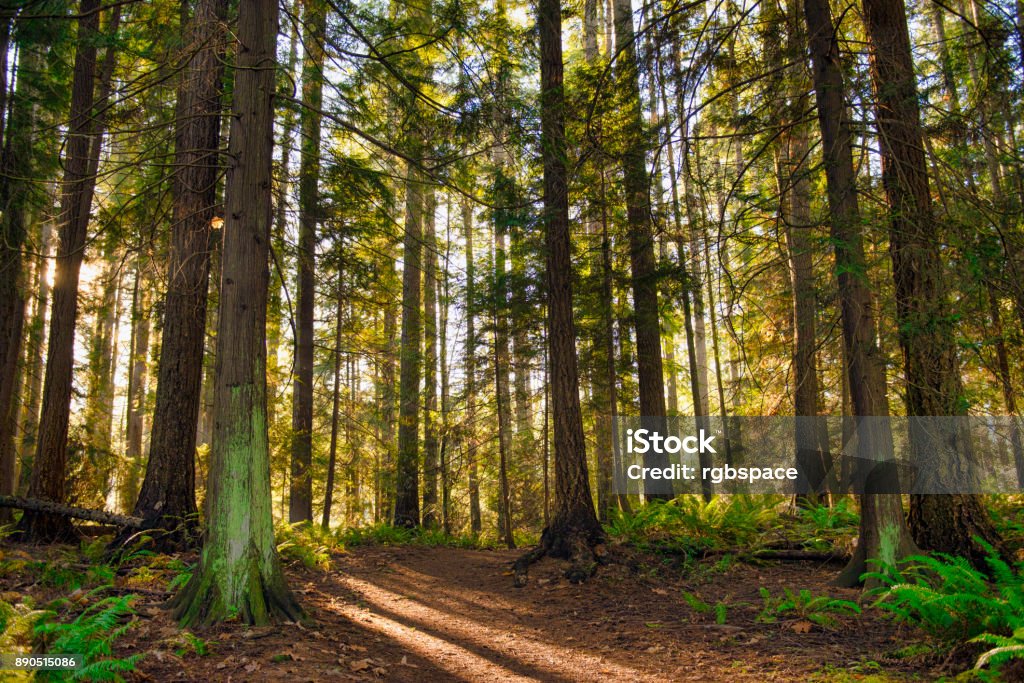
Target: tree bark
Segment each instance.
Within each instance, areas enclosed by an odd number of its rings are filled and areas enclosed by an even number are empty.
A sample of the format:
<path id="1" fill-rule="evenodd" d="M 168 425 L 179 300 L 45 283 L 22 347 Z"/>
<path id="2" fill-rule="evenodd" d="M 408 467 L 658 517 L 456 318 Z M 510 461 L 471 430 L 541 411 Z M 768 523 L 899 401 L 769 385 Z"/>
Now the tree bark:
<path id="1" fill-rule="evenodd" d="M 316 234 L 320 211 L 319 187 L 322 95 L 324 59 L 323 41 L 326 28 L 326 14 L 319 0 L 303 0 L 303 37 L 302 96 L 304 105 L 300 113 L 301 136 L 299 182 L 299 239 L 297 255 L 298 274 L 295 353 L 295 374 L 293 397 L 289 523 L 312 521 L 312 462 L 315 270 Z"/>
<path id="2" fill-rule="evenodd" d="M 160 545 L 167 549 L 195 545 L 197 538 L 196 471 L 195 456 L 202 391 L 203 365 L 214 218 L 220 162 L 218 158 L 220 131 L 223 63 L 226 47 L 227 0 L 195 0 L 191 18 L 183 10 L 182 21 L 187 50 L 178 87 L 177 118 L 175 138 L 175 172 L 172 182 L 172 225 L 154 412 L 152 419 L 149 457 L 139 497 L 134 506 L 134 515 L 145 518 L 149 526 L 175 532 L 158 536 Z"/>
<path id="3" fill-rule="evenodd" d="M 546 270 L 548 290 L 548 345 L 551 376 L 555 454 L 555 503 L 551 521 L 544 531 L 538 548 L 517 560 L 514 567 L 516 585 L 526 585 L 528 565 L 545 554 L 570 559 L 573 563 L 566 576 L 573 582 L 585 580 L 596 570 L 597 560 L 593 548 L 605 538 L 594 510 L 587 471 L 586 448 L 580 403 L 575 324 L 573 319 L 572 260 L 566 161 L 564 72 L 561 41 L 561 10 L 558 0 L 539 0 L 537 9 L 540 44 L 541 83 L 541 145 L 544 173 L 545 242 L 547 247 Z"/>
<path id="4" fill-rule="evenodd" d="M 478 535 L 482 529 L 477 454 L 476 419 L 476 355 L 477 339 L 475 325 L 476 298 L 473 241 L 474 224 L 472 206 L 469 198 L 464 198 L 462 204 L 462 217 L 465 234 L 466 280 L 466 306 L 467 328 L 465 365 L 466 399 L 466 455 L 468 467 L 468 480 L 471 534 Z"/>
<path id="5" fill-rule="evenodd" d="M 148 362 L 150 335 L 150 291 L 152 283 L 145 275 L 141 256 L 137 261 L 132 311 L 133 330 L 131 335 L 127 416 L 126 461 L 120 484 L 119 499 L 125 507 L 138 496 L 139 476 L 142 470 L 143 442 L 145 427 L 145 405 L 148 392 Z"/>
<path id="6" fill-rule="evenodd" d="M 653 236 L 651 227 L 650 182 L 647 170 L 636 51 L 631 2 L 627 0 L 615 0 L 613 4 L 617 57 L 616 77 L 625 97 L 625 147 L 622 160 L 629 240 L 637 363 L 641 419 L 645 428 L 663 434 L 667 433 L 664 378 L 661 345 L 656 263 Z M 672 487 L 667 480 L 645 481 L 645 497 L 649 500 L 667 500 L 672 498 Z M 665 467 L 668 463 L 667 454 L 650 452 L 643 457 L 645 467 Z"/>
<path id="7" fill-rule="evenodd" d="M 940 450 L 931 430 L 917 425 L 914 416 L 965 416 L 967 407 L 962 385 L 954 326 L 938 239 L 939 231 L 932 212 L 917 93 L 905 7 L 902 0 L 862 0 L 862 5 L 869 46 L 870 69 L 876 98 L 876 117 L 882 160 L 882 179 L 889 209 L 889 249 L 893 267 L 899 335 L 904 359 L 907 413 L 911 418 L 911 446 L 919 461 Z M 962 494 L 911 496 L 909 520 L 916 542 L 923 548 L 965 556 L 984 568 L 987 552 L 974 538 L 998 545 L 997 535 L 978 496 Z M 964 428 L 953 435 L 957 442 L 949 453 L 967 463 L 973 457 L 969 434 Z M 928 478 L 942 476 L 936 469 L 964 470 L 962 465 L 951 461 L 940 468 L 922 468 L 923 484 L 929 486 Z"/>
<path id="8" fill-rule="evenodd" d="M 240 5 L 237 30 L 238 44 L 229 145 L 230 166 L 225 189 L 225 218 L 214 398 L 214 427 L 207 500 L 207 539 L 191 580 L 171 602 L 175 618 L 185 626 L 202 626 L 233 618 L 255 625 L 278 620 L 302 620 L 305 616 L 286 585 L 277 553 L 272 524 L 266 392 L 266 323 L 271 227 L 271 191 L 278 4 L 276 0 L 254 0 Z"/>
<path id="9" fill-rule="evenodd" d="M 342 354 L 341 349 L 343 330 L 344 299 L 343 280 L 341 269 L 341 259 L 339 253 L 339 260 L 336 305 L 336 317 L 334 353 L 334 362 L 331 430 L 329 448 L 329 455 L 322 520 L 322 528 L 329 529 L 332 511 L 337 455 L 340 412 L 341 374 Z"/>
<path id="10" fill-rule="evenodd" d="M 94 510 L 60 504 L 51 501 L 4 495 L 0 495 L 0 509 L 20 509 L 28 511 L 57 515 L 67 518 L 79 519 L 135 529 L 143 528 L 143 522 L 141 518 L 110 513 L 102 510 Z"/>
<path id="11" fill-rule="evenodd" d="M 393 522 L 396 526 L 415 527 L 420 524 L 419 493 L 419 429 L 422 327 L 421 322 L 421 263 L 424 190 L 421 175 L 414 162 L 410 162 L 406 182 L 406 210 L 403 255 L 402 316 L 400 363 L 398 446 L 396 468 L 396 490 Z"/>
<path id="12" fill-rule="evenodd" d="M 860 536 L 855 554 L 836 581 L 843 585 L 858 585 L 870 559 L 893 565 L 917 551 L 904 518 L 900 497 L 892 492 L 874 493 L 890 488 L 894 471 L 889 467 L 893 457 L 892 437 L 887 421 L 870 419 L 889 416 L 883 356 L 877 345 L 876 305 L 868 280 L 852 150 L 853 136 L 847 114 L 838 42 L 827 0 L 803 0 L 822 144 L 835 257 L 834 267 L 838 283 L 847 371 L 852 407 L 859 434 L 860 455 L 875 465 L 867 475 L 866 494 L 861 496 Z"/>
<path id="13" fill-rule="evenodd" d="M 73 72 L 70 120 L 66 149 L 58 234 L 60 242 L 55 269 L 48 350 L 40 422 L 40 437 L 34 461 L 28 493 L 30 497 L 63 503 L 66 493 L 65 481 L 67 454 L 67 440 L 73 372 L 75 326 L 77 321 L 79 276 L 83 258 L 103 132 L 103 117 L 94 110 L 96 99 L 104 100 L 109 81 L 103 82 L 108 73 L 101 74 L 99 90 L 103 97 L 95 98 L 97 54 L 96 44 L 99 31 L 100 0 L 82 0 L 79 7 L 78 41 Z M 73 534 L 67 518 L 43 512 L 26 511 L 18 527 L 26 539 L 43 542 L 65 539 Z M 114 9 L 110 22 L 115 31 L 120 10 Z M 112 65 L 112 49 L 108 48 L 106 61 Z"/>
<path id="14" fill-rule="evenodd" d="M 39 50 L 34 45 L 20 48 L 20 62 L 15 77 L 10 116 L 4 123 L 4 145 L 0 159 L 0 299 L 0 495 L 14 495 L 17 488 L 17 452 L 16 435 L 20 402 L 17 390 L 20 385 L 25 310 L 27 297 L 22 251 L 27 237 L 32 184 L 29 180 L 34 175 L 33 138 L 37 109 L 35 103 L 42 60 Z M 4 17 L 0 48 L 7 49 L 10 20 Z M 0 526 L 11 521 L 10 510 L 0 510 Z M 6 98 L 6 72 L 0 79 Z M 49 263 L 42 259 L 37 262 L 37 268 L 43 268 Z M 0 64 L 6 69 L 6 53 Z M 45 282 L 45 272 L 38 278 Z"/>
<path id="15" fill-rule="evenodd" d="M 437 334 L 438 330 L 437 309 L 437 245 L 435 219 L 436 201 L 435 194 L 432 189 L 427 192 L 425 204 L 424 230 L 425 264 L 423 285 L 424 289 L 424 406 L 423 419 L 424 423 L 423 508 L 423 526 L 427 528 L 437 528 L 441 518 L 438 507 L 439 448 L 437 422 L 437 369 L 438 353 Z"/>

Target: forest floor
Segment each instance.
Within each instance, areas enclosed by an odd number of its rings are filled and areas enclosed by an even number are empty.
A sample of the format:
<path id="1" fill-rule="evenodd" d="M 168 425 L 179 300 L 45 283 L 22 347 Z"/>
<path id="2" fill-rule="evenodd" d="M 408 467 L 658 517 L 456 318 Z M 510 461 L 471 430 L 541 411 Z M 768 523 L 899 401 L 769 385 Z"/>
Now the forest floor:
<path id="1" fill-rule="evenodd" d="M 136 605 L 139 622 L 119 641 L 114 654 L 146 652 L 132 679 L 148 681 L 331 681 L 335 680 L 442 681 L 773 681 L 934 680 L 935 670 L 896 654 L 918 637 L 871 610 L 824 627 L 797 615 L 762 624 L 762 586 L 778 596 L 788 587 L 857 601 L 860 592 L 831 587 L 837 566 L 787 562 L 756 565 L 712 560 L 682 570 L 658 558 L 613 545 L 610 562 L 582 586 L 561 579 L 564 563 L 547 559 L 532 568 L 528 586 L 515 589 L 508 567 L 519 551 L 489 551 L 417 546 L 361 546 L 332 557 L 330 570 L 289 568 L 289 581 L 313 620 L 312 624 L 257 628 L 228 625 L 198 633 L 207 655 L 181 654 L 181 633 L 155 596 Z M 6 580 L 0 576 L 0 591 L 11 589 Z"/>

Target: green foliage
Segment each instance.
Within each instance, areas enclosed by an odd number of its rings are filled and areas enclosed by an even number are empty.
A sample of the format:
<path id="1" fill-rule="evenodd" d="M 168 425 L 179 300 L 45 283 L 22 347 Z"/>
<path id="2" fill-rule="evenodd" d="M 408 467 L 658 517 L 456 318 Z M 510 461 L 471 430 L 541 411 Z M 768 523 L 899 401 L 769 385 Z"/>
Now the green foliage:
<path id="1" fill-rule="evenodd" d="M 718 601 L 715 606 L 716 624 L 721 625 L 726 625 L 728 605 L 723 601 Z"/>
<path id="2" fill-rule="evenodd" d="M 835 625 L 837 616 L 848 616 L 862 613 L 860 607 L 853 602 L 824 595 L 815 596 L 809 589 L 803 589 L 796 591 L 785 587 L 781 596 L 775 598 L 767 588 L 761 587 L 759 591 L 763 601 L 763 606 L 757 620 L 762 623 L 775 623 L 781 617 L 791 616 L 807 620 L 824 627 L 831 627 Z"/>
<path id="3" fill-rule="evenodd" d="M 179 644 L 176 648 L 175 653 L 178 657 L 184 657 L 190 655 L 194 655 L 197 657 L 204 657 L 209 655 L 211 646 L 216 643 L 213 641 L 209 641 L 195 635 L 188 630 L 184 630 L 180 633 L 179 640 Z"/>
<path id="4" fill-rule="evenodd" d="M 708 613 L 712 608 L 710 605 L 698 596 L 689 592 L 683 591 L 682 596 L 692 610 L 698 613 Z"/>
<path id="5" fill-rule="evenodd" d="M 344 549 L 337 546 L 337 540 L 329 531 L 325 531 L 321 526 L 307 523 L 281 524 L 276 531 L 277 550 L 283 560 L 300 563 L 309 569 L 317 568 L 327 572 L 330 568 L 330 556 L 332 551 Z"/>
<path id="6" fill-rule="evenodd" d="M 872 592 L 877 596 L 875 605 L 885 610 L 901 621 L 918 626 L 947 645 L 967 641 L 984 643 L 995 646 L 980 656 L 975 667 L 998 666 L 1012 659 L 1024 657 L 1024 565 L 1010 566 L 989 546 L 987 560 L 989 576 L 976 569 L 964 558 L 942 554 L 912 556 L 902 567 L 885 566 L 864 576 L 880 581 L 881 586 Z"/>
<path id="7" fill-rule="evenodd" d="M 777 508 L 781 500 L 779 496 L 716 496 L 707 504 L 698 496 L 682 496 L 666 503 L 640 506 L 632 515 L 612 509 L 606 530 L 611 537 L 631 544 L 642 550 L 675 554 L 693 555 L 705 549 L 737 546 L 752 547 L 759 543 L 765 530 L 778 524 Z"/>
<path id="8" fill-rule="evenodd" d="M 853 509 L 853 498 L 839 498 L 832 506 L 818 505 L 798 508 L 798 517 L 809 525 L 815 532 L 833 531 L 837 530 L 855 532 L 859 524 L 859 513 Z"/>
<path id="9" fill-rule="evenodd" d="M 84 656 L 84 666 L 72 672 L 39 672 L 42 680 L 56 680 L 70 674 L 71 680 L 106 681 L 123 681 L 121 674 L 134 671 L 135 665 L 143 655 L 141 653 L 122 658 L 112 657 L 113 645 L 134 623 L 125 619 L 134 614 L 131 604 L 136 598 L 135 595 L 105 597 L 91 605 L 70 622 L 46 621 L 34 627 L 38 650 L 52 655 L 75 654 Z"/>
<path id="10" fill-rule="evenodd" d="M 408 529 L 381 523 L 367 526 L 340 529 L 336 534 L 336 538 L 343 547 L 366 545 L 419 545 L 433 547 L 449 547 L 469 549 L 495 548 L 495 541 L 468 534 L 457 535 L 445 534 L 441 529 L 426 529 L 422 528 Z"/>
<path id="11" fill-rule="evenodd" d="M 31 599 L 25 598 L 19 603 L 14 605 L 0 600 L 0 652 L 15 654 L 26 654 L 32 652 L 31 643 L 33 629 L 40 620 L 45 618 L 51 613 L 46 611 L 32 609 Z M 31 680 L 32 676 L 30 672 L 24 672 L 6 671 L 4 675 L 4 681 Z"/>

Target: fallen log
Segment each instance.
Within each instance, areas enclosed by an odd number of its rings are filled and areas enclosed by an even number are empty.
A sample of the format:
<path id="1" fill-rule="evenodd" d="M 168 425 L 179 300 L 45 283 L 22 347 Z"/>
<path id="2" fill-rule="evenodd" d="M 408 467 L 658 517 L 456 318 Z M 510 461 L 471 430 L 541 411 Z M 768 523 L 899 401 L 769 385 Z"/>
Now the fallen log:
<path id="1" fill-rule="evenodd" d="M 0 507 L 20 509 L 55 514 L 78 519 L 119 526 L 139 529 L 144 527 L 142 518 L 116 514 L 104 511 L 81 508 L 59 504 L 51 501 L 13 496 L 0 496 Z"/>

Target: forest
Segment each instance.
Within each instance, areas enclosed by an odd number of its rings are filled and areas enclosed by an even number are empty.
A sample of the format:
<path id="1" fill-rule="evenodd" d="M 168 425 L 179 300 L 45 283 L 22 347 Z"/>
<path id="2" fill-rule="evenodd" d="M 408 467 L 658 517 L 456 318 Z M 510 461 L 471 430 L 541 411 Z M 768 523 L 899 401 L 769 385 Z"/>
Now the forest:
<path id="1" fill-rule="evenodd" d="M 1024 1 L 989 0 L 0 0 L 0 680 L 787 681 L 1024 680 L 1024 435 L 1017 404 L 1024 366 Z"/>

